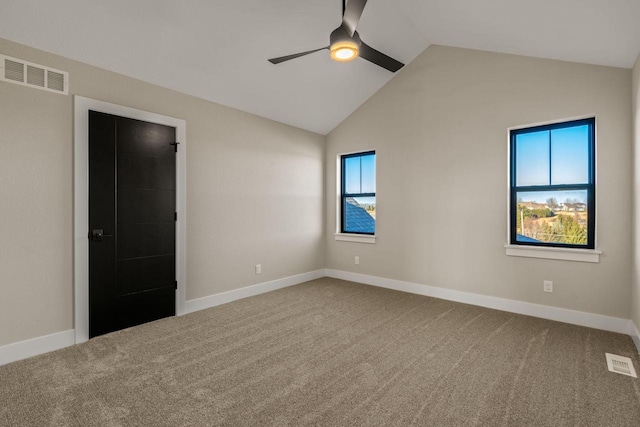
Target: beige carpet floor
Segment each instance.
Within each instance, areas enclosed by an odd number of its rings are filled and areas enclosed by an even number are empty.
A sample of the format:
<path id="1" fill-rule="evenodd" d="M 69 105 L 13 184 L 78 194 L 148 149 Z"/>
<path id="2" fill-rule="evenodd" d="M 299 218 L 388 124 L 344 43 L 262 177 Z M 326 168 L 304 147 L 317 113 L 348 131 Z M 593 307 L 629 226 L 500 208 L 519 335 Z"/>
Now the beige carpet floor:
<path id="1" fill-rule="evenodd" d="M 326 278 L 175 318 L 166 319 L 100 337 L 79 345 L 0 367 L 0 426 L 179 426 L 234 425 L 401 426 L 640 426 L 640 380 L 606 371 L 605 351 L 631 357 L 637 370 L 640 363 L 635 347 L 628 336 Z"/>

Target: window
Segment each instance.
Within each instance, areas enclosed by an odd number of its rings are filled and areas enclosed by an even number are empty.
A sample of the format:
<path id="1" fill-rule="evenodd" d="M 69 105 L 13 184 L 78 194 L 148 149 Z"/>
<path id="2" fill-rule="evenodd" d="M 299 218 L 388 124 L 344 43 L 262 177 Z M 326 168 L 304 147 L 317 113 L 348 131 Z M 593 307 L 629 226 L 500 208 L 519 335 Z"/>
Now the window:
<path id="1" fill-rule="evenodd" d="M 340 233 L 375 235 L 376 200 L 376 176 L 375 151 L 370 152 L 351 154 L 341 156 L 341 216 Z"/>
<path id="2" fill-rule="evenodd" d="M 594 249 L 595 239 L 595 118 L 560 123 L 510 131 L 510 242 L 514 245 L 541 246 Z"/>

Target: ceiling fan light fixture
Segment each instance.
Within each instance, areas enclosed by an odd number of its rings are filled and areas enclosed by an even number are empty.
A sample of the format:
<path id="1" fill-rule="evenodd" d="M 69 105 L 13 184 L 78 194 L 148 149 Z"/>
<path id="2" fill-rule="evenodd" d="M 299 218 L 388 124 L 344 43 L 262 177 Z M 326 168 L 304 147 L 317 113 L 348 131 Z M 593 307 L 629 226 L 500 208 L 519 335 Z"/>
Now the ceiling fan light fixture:
<path id="1" fill-rule="evenodd" d="M 358 57 L 358 45 L 353 41 L 340 41 L 335 43 L 330 46 L 330 57 L 334 60 L 340 62 L 347 62 L 352 60 Z"/>
<path id="2" fill-rule="evenodd" d="M 320 51 L 328 49 L 332 60 L 339 62 L 346 62 L 351 61 L 359 57 L 368 61 L 389 71 L 394 73 L 404 66 L 402 63 L 373 48 L 362 41 L 358 33 L 357 28 L 363 11 L 368 0 L 351 0 L 343 2 L 342 24 L 331 32 L 329 38 L 329 45 L 321 48 L 275 58 L 267 59 L 273 64 L 277 64 L 311 54 Z"/>

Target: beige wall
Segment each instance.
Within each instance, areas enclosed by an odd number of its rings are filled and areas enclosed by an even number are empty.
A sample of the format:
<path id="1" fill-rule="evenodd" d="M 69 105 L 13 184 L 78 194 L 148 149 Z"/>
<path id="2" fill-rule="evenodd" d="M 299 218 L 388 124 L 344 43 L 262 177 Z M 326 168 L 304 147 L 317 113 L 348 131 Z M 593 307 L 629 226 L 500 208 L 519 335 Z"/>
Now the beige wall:
<path id="1" fill-rule="evenodd" d="M 187 300 L 318 269 L 324 267 L 323 217 L 324 213 L 324 137 L 106 71 L 0 39 L 0 53 L 70 72 L 70 93 L 183 119 L 187 121 L 188 152 L 187 157 L 187 252 Z M 73 175 L 73 98 L 0 82 L 0 345 L 19 341 L 73 328 L 72 241 Z M 262 276 L 254 275 L 254 266 L 262 263 Z"/>
<path id="2" fill-rule="evenodd" d="M 634 159 L 634 169 L 633 192 L 634 207 L 633 216 L 634 229 L 633 254 L 634 254 L 633 265 L 632 300 L 632 318 L 637 328 L 640 328 L 640 195 L 639 197 L 640 189 L 640 54 L 633 69 L 632 86 L 633 102 L 632 115 Z"/>
<path id="3" fill-rule="evenodd" d="M 376 276 L 624 318 L 630 318 L 631 276 L 631 127 L 629 109 L 631 101 L 631 74 L 628 70 L 437 46 L 431 46 L 327 136 L 327 201 L 326 205 L 327 237 L 327 267 Z M 511 257 L 505 255 L 507 224 L 507 128 L 591 114 L 597 115 L 597 247 L 604 252 L 599 264 Z M 368 244 L 334 241 L 333 234 L 336 229 L 336 156 L 340 153 L 371 149 L 377 151 L 377 243 Z M 554 294 L 543 293 L 542 281 L 554 280 Z M 360 265 L 354 265 L 354 255 L 360 256 Z"/>

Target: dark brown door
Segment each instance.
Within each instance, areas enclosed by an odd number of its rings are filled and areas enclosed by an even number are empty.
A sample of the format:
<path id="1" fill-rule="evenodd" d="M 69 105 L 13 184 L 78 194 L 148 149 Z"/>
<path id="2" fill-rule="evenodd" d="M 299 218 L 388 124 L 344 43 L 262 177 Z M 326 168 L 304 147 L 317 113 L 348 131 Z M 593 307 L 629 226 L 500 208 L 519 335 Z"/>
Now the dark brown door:
<path id="1" fill-rule="evenodd" d="M 97 112 L 89 111 L 89 273 L 89 336 L 93 337 L 175 314 L 175 236 L 176 202 L 175 128 Z"/>

